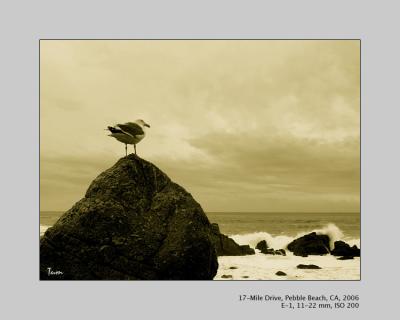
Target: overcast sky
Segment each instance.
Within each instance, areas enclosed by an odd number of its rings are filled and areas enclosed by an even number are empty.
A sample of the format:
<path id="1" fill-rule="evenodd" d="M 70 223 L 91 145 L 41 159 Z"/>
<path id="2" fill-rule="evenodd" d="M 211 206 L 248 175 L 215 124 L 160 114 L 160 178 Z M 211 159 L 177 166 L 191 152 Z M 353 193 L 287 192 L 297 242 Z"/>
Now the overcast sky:
<path id="1" fill-rule="evenodd" d="M 41 210 L 67 210 L 83 196 L 91 181 L 125 154 L 124 145 L 109 137 L 104 129 L 108 125 L 142 119 L 151 125 L 146 137 L 137 146 L 138 155 L 152 162 L 193 195 L 206 211 L 359 211 L 359 142 L 359 98 L 360 47 L 358 41 L 42 41 L 40 46 L 41 108 Z"/>

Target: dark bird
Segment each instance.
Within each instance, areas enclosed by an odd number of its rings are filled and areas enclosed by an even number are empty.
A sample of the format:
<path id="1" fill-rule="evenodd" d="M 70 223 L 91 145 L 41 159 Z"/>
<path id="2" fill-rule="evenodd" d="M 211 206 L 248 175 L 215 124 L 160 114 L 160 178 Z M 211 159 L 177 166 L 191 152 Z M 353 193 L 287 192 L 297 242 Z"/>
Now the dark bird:
<path id="1" fill-rule="evenodd" d="M 128 122 L 124 124 L 117 124 L 113 126 L 108 126 L 108 130 L 112 133 L 108 135 L 112 137 L 125 144 L 125 150 L 127 155 L 127 144 L 133 144 L 135 153 L 136 155 L 136 144 L 140 142 L 144 138 L 146 134 L 146 127 L 150 128 L 150 125 L 144 122 L 144 121 L 140 119 L 133 122 Z"/>

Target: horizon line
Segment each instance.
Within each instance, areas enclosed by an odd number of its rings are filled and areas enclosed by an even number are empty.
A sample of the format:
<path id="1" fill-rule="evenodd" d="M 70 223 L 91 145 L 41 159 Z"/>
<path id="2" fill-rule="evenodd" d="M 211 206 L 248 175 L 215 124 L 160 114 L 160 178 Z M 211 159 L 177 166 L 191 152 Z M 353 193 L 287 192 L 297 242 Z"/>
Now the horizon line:
<path id="1" fill-rule="evenodd" d="M 224 211 L 202 210 L 206 213 L 300 213 L 298 214 L 305 213 L 360 213 L 361 211 L 311 211 Z M 41 210 L 38 212 L 65 212 L 69 210 L 69 209 L 65 210 Z"/>

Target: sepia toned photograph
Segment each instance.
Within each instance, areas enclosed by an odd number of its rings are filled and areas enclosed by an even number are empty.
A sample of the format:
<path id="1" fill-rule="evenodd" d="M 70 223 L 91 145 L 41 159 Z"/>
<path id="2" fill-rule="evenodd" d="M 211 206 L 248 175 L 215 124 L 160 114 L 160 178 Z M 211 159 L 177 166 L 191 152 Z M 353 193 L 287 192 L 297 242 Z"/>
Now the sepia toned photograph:
<path id="1" fill-rule="evenodd" d="M 360 40 L 49 40 L 39 42 L 40 122 L 40 209 L 39 220 L 40 280 L 291 280 L 360 280 L 361 221 L 360 202 Z"/>

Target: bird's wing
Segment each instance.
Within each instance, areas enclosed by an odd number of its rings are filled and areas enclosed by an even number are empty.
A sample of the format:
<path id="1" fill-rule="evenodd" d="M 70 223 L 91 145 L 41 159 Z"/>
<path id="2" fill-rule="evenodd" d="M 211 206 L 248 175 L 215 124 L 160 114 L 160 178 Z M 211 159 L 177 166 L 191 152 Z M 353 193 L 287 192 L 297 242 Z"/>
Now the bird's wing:
<path id="1" fill-rule="evenodd" d="M 134 137 L 138 135 L 140 135 L 144 134 L 144 132 L 140 125 L 137 125 L 139 124 L 129 122 L 129 123 L 122 124 L 118 124 L 114 127 L 117 128 L 118 128 L 125 133 Z"/>

